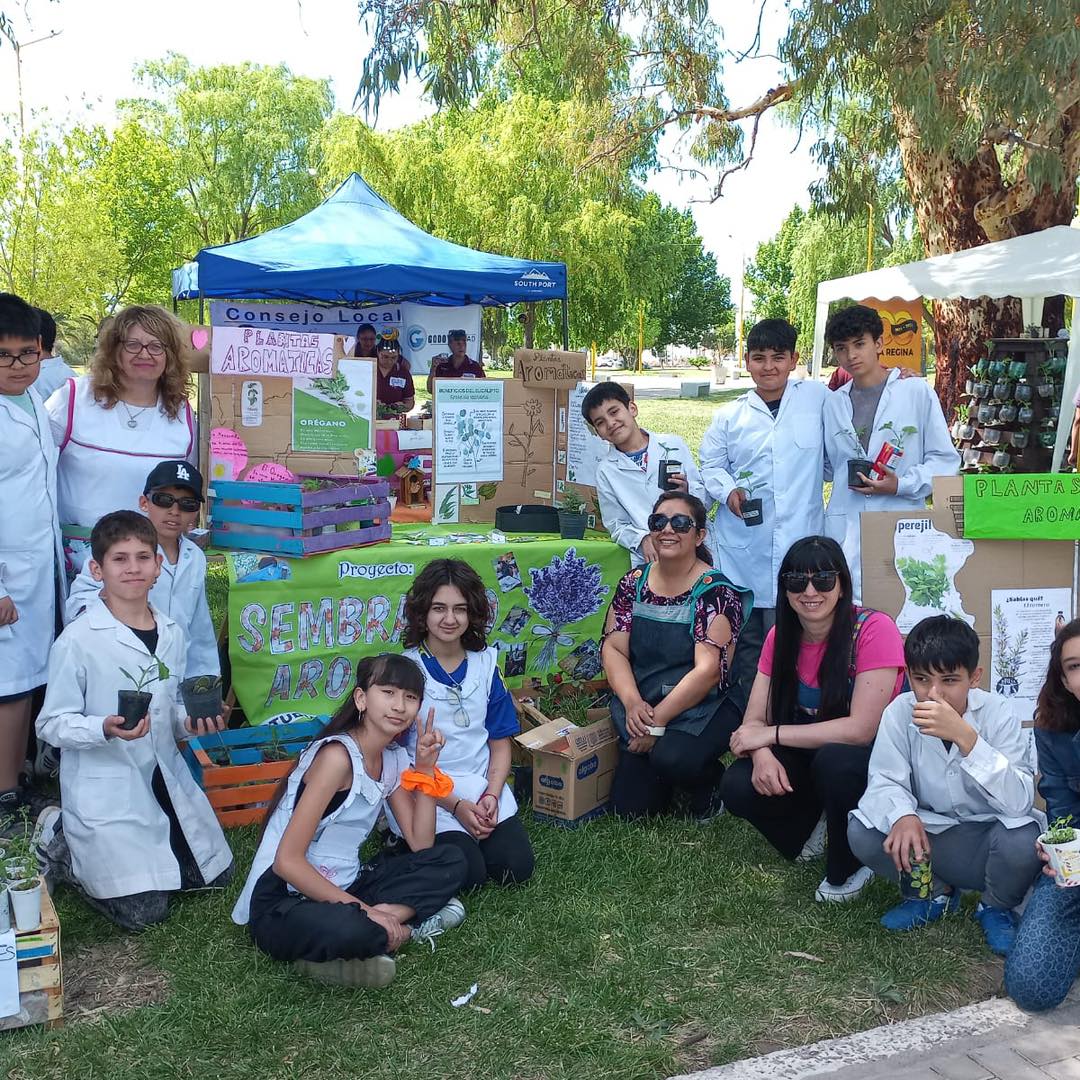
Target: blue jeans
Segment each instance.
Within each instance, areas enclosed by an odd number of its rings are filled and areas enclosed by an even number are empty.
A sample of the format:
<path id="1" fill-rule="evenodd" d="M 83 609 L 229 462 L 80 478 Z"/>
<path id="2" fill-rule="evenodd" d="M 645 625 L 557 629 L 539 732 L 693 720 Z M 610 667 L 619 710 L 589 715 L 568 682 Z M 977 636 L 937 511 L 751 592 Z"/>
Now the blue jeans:
<path id="1" fill-rule="evenodd" d="M 1040 879 L 1024 912 L 1013 948 L 1005 963 L 1005 990 L 1021 1008 L 1033 1011 L 1047 1010 L 1061 1004 L 1080 973 L 1080 888 L 1060 888 L 1045 874 Z"/>

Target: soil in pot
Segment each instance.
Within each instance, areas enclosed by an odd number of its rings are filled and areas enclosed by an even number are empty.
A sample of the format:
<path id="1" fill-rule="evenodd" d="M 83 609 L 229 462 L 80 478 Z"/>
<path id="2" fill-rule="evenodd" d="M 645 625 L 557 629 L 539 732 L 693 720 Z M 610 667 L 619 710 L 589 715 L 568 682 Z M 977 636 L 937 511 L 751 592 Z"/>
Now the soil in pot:
<path id="1" fill-rule="evenodd" d="M 759 498 L 743 500 L 742 507 L 742 517 L 745 525 L 750 526 L 757 526 L 763 524 L 763 515 L 762 500 Z"/>
<path id="2" fill-rule="evenodd" d="M 30 880 L 18 882 L 11 885 L 9 891 L 16 929 L 22 932 L 34 930 L 41 924 L 41 881 L 39 877 Z"/>
<path id="3" fill-rule="evenodd" d="M 196 676 L 182 681 L 180 687 L 184 705 L 188 716 L 194 720 L 203 719 L 213 719 L 222 714 L 221 678 L 212 676 Z"/>
<path id="4" fill-rule="evenodd" d="M 859 476 L 860 473 L 866 476 L 872 476 L 871 472 L 872 462 L 867 459 L 852 459 L 848 461 L 847 470 L 847 480 L 849 488 L 858 488 L 864 486 L 864 482 Z"/>
<path id="5" fill-rule="evenodd" d="M 117 715 L 121 716 L 124 721 L 121 725 L 123 730 L 133 730 L 148 713 L 152 700 L 152 694 L 143 691 L 125 690 L 119 690 L 118 695 Z"/>
<path id="6" fill-rule="evenodd" d="M 559 510 L 560 533 L 561 539 L 583 539 L 587 527 L 588 516 L 585 512 L 575 513 Z"/>

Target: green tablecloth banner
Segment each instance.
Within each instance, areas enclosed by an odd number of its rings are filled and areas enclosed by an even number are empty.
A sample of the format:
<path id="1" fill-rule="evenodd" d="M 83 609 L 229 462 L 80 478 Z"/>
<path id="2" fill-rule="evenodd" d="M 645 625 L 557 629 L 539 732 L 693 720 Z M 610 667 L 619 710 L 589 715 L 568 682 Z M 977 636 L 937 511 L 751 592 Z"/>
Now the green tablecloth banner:
<path id="1" fill-rule="evenodd" d="M 1080 540 L 1080 474 L 989 474 L 964 476 L 964 537 L 971 539 Z"/>
<path id="2" fill-rule="evenodd" d="M 510 686 L 527 677 L 589 679 L 600 674 L 599 643 L 608 605 L 619 580 L 629 567 L 628 552 L 604 538 L 565 541 L 551 536 L 505 536 L 488 532 L 464 533 L 460 526 L 396 527 L 390 543 L 296 559 L 252 553 L 225 553 L 229 574 L 229 650 L 234 691 L 251 724 L 290 714 L 332 713 L 354 684 L 354 665 L 362 656 L 401 650 L 405 596 L 416 574 L 437 558 L 456 557 L 470 563 L 484 580 L 494 615 L 487 637 L 500 652 L 500 670 Z"/>

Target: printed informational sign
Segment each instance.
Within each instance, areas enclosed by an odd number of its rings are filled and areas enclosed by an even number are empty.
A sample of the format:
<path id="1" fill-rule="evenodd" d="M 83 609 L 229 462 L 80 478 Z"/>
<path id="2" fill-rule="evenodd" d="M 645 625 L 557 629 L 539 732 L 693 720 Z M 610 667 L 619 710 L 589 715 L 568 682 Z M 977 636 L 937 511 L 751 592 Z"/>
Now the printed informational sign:
<path id="1" fill-rule="evenodd" d="M 595 487 L 597 465 L 606 451 L 606 443 L 594 434 L 582 415 L 581 407 L 589 388 L 589 384 L 581 384 L 569 393 L 565 417 L 567 433 L 566 466 L 566 482 Z"/>
<path id="2" fill-rule="evenodd" d="M 898 519 L 894 533 L 894 563 L 905 593 L 903 606 L 896 619 L 900 632 L 906 634 L 918 623 L 928 617 L 944 614 L 961 619 L 974 627 L 975 617 L 963 609 L 963 602 L 955 582 L 956 576 L 973 553 L 975 545 L 969 540 L 951 537 L 935 528 L 932 521 L 927 518 Z"/>
<path id="3" fill-rule="evenodd" d="M 1051 645 L 1057 634 L 1071 618 L 1071 590 L 1064 588 L 1042 589 L 991 589 L 991 652 L 990 689 L 1013 700 L 1021 721 L 1029 721 L 1033 718 L 1036 701 L 1046 675 Z"/>
<path id="4" fill-rule="evenodd" d="M 337 371 L 329 378 L 298 378 L 294 380 L 292 447 L 295 452 L 350 453 L 359 448 L 372 448 L 374 435 L 375 361 L 364 359 L 342 359 L 337 362 Z"/>
<path id="5" fill-rule="evenodd" d="M 409 302 L 401 305 L 403 320 L 401 336 L 401 347 L 410 364 L 413 376 L 429 374 L 433 360 L 450 356 L 449 333 L 455 330 L 463 330 L 466 335 L 466 355 L 474 360 L 481 359 L 481 323 L 482 309 L 480 305 L 453 307 L 423 305 Z"/>
<path id="6" fill-rule="evenodd" d="M 894 299 L 886 301 L 870 298 L 860 302 L 876 310 L 881 317 L 884 325 L 882 362 L 888 367 L 903 367 L 918 373 L 922 371 L 921 343 L 922 339 L 922 300 L 916 299 L 911 301 Z"/>
<path id="7" fill-rule="evenodd" d="M 978 539 L 1080 540 L 1080 474 L 1002 474 L 964 476 L 964 535 Z"/>
<path id="8" fill-rule="evenodd" d="M 502 380 L 436 380 L 434 386 L 435 446 L 435 475 L 438 484 L 501 481 L 503 477 L 503 411 L 504 389 Z"/>
<path id="9" fill-rule="evenodd" d="M 211 345 L 211 375 L 246 376 L 328 378 L 333 376 L 334 334 L 230 326 L 215 329 Z"/>

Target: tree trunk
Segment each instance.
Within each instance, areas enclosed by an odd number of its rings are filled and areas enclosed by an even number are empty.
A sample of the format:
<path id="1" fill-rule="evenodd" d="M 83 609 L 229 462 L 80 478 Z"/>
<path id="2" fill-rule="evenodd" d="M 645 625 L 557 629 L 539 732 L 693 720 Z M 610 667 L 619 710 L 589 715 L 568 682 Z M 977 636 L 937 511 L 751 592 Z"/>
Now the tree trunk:
<path id="1" fill-rule="evenodd" d="M 534 340 L 536 320 L 536 305 L 531 302 L 525 305 L 525 310 L 523 321 L 524 347 L 528 349 L 534 348 Z"/>

